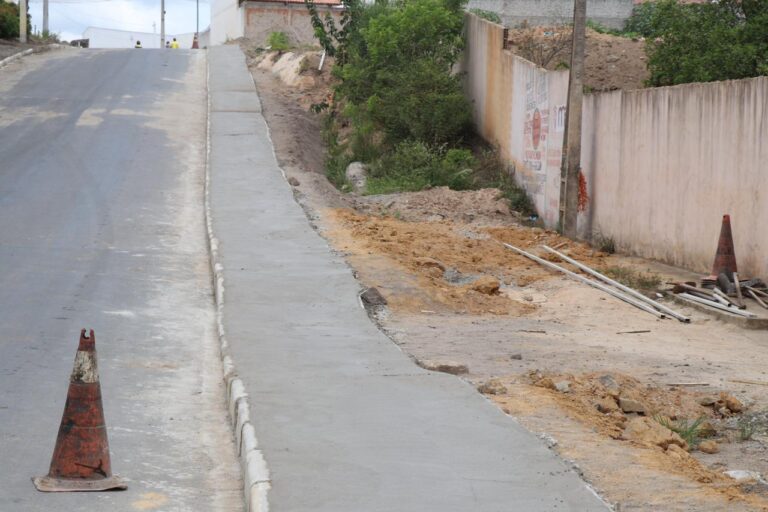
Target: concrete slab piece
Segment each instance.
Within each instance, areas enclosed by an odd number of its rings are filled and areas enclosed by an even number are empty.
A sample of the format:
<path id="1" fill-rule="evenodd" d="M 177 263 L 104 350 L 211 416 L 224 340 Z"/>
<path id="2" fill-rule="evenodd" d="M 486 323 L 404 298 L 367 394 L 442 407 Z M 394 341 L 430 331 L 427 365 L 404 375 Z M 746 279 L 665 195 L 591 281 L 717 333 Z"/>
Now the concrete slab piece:
<path id="1" fill-rule="evenodd" d="M 309 224 L 275 161 L 266 132 L 257 130 L 237 136 L 219 137 L 213 127 L 210 169 L 213 228 L 224 268 L 225 296 L 223 314 L 231 355 L 250 398 L 250 415 L 271 475 L 270 505 L 272 509 L 296 512 L 393 512 L 605 511 L 609 509 L 573 471 L 533 435 L 456 377 L 421 370 L 371 323 L 356 296 L 361 291 L 350 270 Z M 223 83 L 229 72 L 239 77 L 245 65 L 238 47 L 219 47 L 210 49 L 211 73 L 215 69 Z M 230 113 L 228 120 L 241 126 L 266 125 L 259 113 Z M 230 160 L 216 145 L 223 144 L 239 158 Z"/>
<path id="2" fill-rule="evenodd" d="M 261 104 L 258 96 L 254 91 L 213 91 L 211 94 L 211 112 L 261 112 Z"/>

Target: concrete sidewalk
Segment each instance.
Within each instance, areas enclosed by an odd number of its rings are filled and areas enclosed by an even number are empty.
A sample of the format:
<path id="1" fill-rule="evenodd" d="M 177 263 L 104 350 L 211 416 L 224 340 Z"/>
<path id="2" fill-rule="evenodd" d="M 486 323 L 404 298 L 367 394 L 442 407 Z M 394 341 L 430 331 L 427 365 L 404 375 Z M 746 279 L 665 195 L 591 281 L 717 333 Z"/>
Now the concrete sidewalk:
<path id="1" fill-rule="evenodd" d="M 211 98 L 210 204 L 226 291 L 223 315 L 231 355 L 250 398 L 250 416 L 271 473 L 270 509 L 289 512 L 458 511 L 603 511 L 606 507 L 569 468 L 538 440 L 457 377 L 421 370 L 370 322 L 358 301 L 359 286 L 344 261 L 333 254 L 324 240 L 311 228 L 278 167 L 250 74 L 238 46 L 228 46 L 209 49 L 209 86 Z"/>

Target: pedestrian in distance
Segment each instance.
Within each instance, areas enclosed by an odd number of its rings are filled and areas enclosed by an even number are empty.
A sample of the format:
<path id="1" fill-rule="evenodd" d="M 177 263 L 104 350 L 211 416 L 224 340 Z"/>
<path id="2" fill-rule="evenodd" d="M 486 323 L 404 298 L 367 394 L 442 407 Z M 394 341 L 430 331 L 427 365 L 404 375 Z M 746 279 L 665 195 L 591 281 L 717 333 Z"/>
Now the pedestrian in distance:
<path id="1" fill-rule="evenodd" d="M 139 40 L 137 40 L 134 47 L 135 48 L 141 49 L 142 47 L 141 41 Z"/>
<path id="2" fill-rule="evenodd" d="M 170 46 L 171 46 L 172 49 L 177 49 L 179 48 L 179 44 L 176 39 L 177 38 L 173 38 L 173 39 Z"/>
<path id="3" fill-rule="evenodd" d="M 166 41 L 165 43 L 165 47 L 166 49 L 170 48 L 170 41 Z"/>

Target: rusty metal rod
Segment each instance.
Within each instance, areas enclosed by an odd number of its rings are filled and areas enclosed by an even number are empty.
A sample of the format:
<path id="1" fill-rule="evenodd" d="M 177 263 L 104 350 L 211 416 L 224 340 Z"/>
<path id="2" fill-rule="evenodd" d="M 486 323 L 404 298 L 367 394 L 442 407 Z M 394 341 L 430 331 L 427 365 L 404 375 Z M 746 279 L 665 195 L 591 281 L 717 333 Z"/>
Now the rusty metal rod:
<path id="1" fill-rule="evenodd" d="M 569 257 L 550 247 L 543 245 L 542 247 L 549 252 L 556 255 L 565 261 L 574 265 L 585 272 L 611 285 L 628 294 L 677 319 L 682 322 L 687 323 L 691 322 L 689 318 L 660 303 L 649 298 L 633 289 L 622 284 L 596 271 L 572 258 Z"/>
<path id="2" fill-rule="evenodd" d="M 682 293 L 676 290 L 685 290 L 696 293 L 712 297 L 713 293 L 710 289 L 700 288 L 683 283 L 673 282 L 667 282 L 667 284 L 673 285 L 673 289 L 674 293 Z"/>
<path id="3" fill-rule="evenodd" d="M 666 315 L 652 308 L 645 303 L 636 300 L 598 282 L 589 279 L 525 251 L 506 243 L 498 242 L 521 255 L 522 255 L 547 267 L 558 271 L 567 275 L 572 278 L 601 290 L 634 306 L 660 318 L 667 318 Z"/>
<path id="4" fill-rule="evenodd" d="M 744 311 L 723 305 L 723 304 L 698 297 L 686 293 L 682 293 L 677 295 L 677 296 L 689 301 L 695 302 L 701 304 L 725 311 L 730 313 L 736 315 L 748 318 L 754 318 L 757 316 L 749 312 Z"/>

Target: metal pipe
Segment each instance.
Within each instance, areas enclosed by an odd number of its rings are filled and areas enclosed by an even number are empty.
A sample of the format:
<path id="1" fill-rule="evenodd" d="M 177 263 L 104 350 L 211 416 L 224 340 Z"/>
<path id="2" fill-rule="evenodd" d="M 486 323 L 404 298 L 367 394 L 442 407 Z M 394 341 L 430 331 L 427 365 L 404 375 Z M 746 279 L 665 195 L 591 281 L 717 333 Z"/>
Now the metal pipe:
<path id="1" fill-rule="evenodd" d="M 318 71 L 322 71 L 322 70 L 326 56 L 326 50 L 324 49 L 322 54 L 321 57 L 318 68 Z"/>
<path id="2" fill-rule="evenodd" d="M 636 300 L 602 284 L 584 277 L 571 271 L 547 261 L 539 257 L 504 242 L 498 242 L 521 255 L 522 255 L 547 267 L 563 273 L 574 279 L 599 289 L 636 307 L 654 315 L 660 318 L 666 318 L 666 315 L 652 308 L 645 303 Z"/>
<path id="3" fill-rule="evenodd" d="M 728 312 L 729 313 L 740 316 L 750 318 L 754 318 L 757 316 L 749 312 L 736 309 L 723 305 L 717 302 L 710 301 L 702 298 L 693 296 L 687 293 L 682 293 L 677 295 L 677 296 L 682 298 L 686 300 L 698 303 Z"/>
<path id="4" fill-rule="evenodd" d="M 734 301 L 730 299 L 728 295 L 716 286 L 713 290 L 716 296 L 721 298 L 726 301 L 726 305 L 730 305 L 739 309 L 743 309 L 746 308 L 741 306 Z"/>
<path id="5" fill-rule="evenodd" d="M 572 264 L 591 275 L 613 286 L 638 299 L 649 304 L 659 310 L 677 319 L 682 322 L 686 323 L 690 323 L 690 318 L 683 315 L 662 304 L 647 297 L 633 289 L 622 284 L 596 271 L 572 258 L 569 257 L 550 247 L 543 245 L 544 249 L 556 255 L 565 261 Z"/>
<path id="6" fill-rule="evenodd" d="M 714 293 L 713 293 L 712 297 L 714 302 L 717 302 L 724 306 L 729 307 L 731 306 L 730 302 L 724 299 L 720 294 Z"/>

